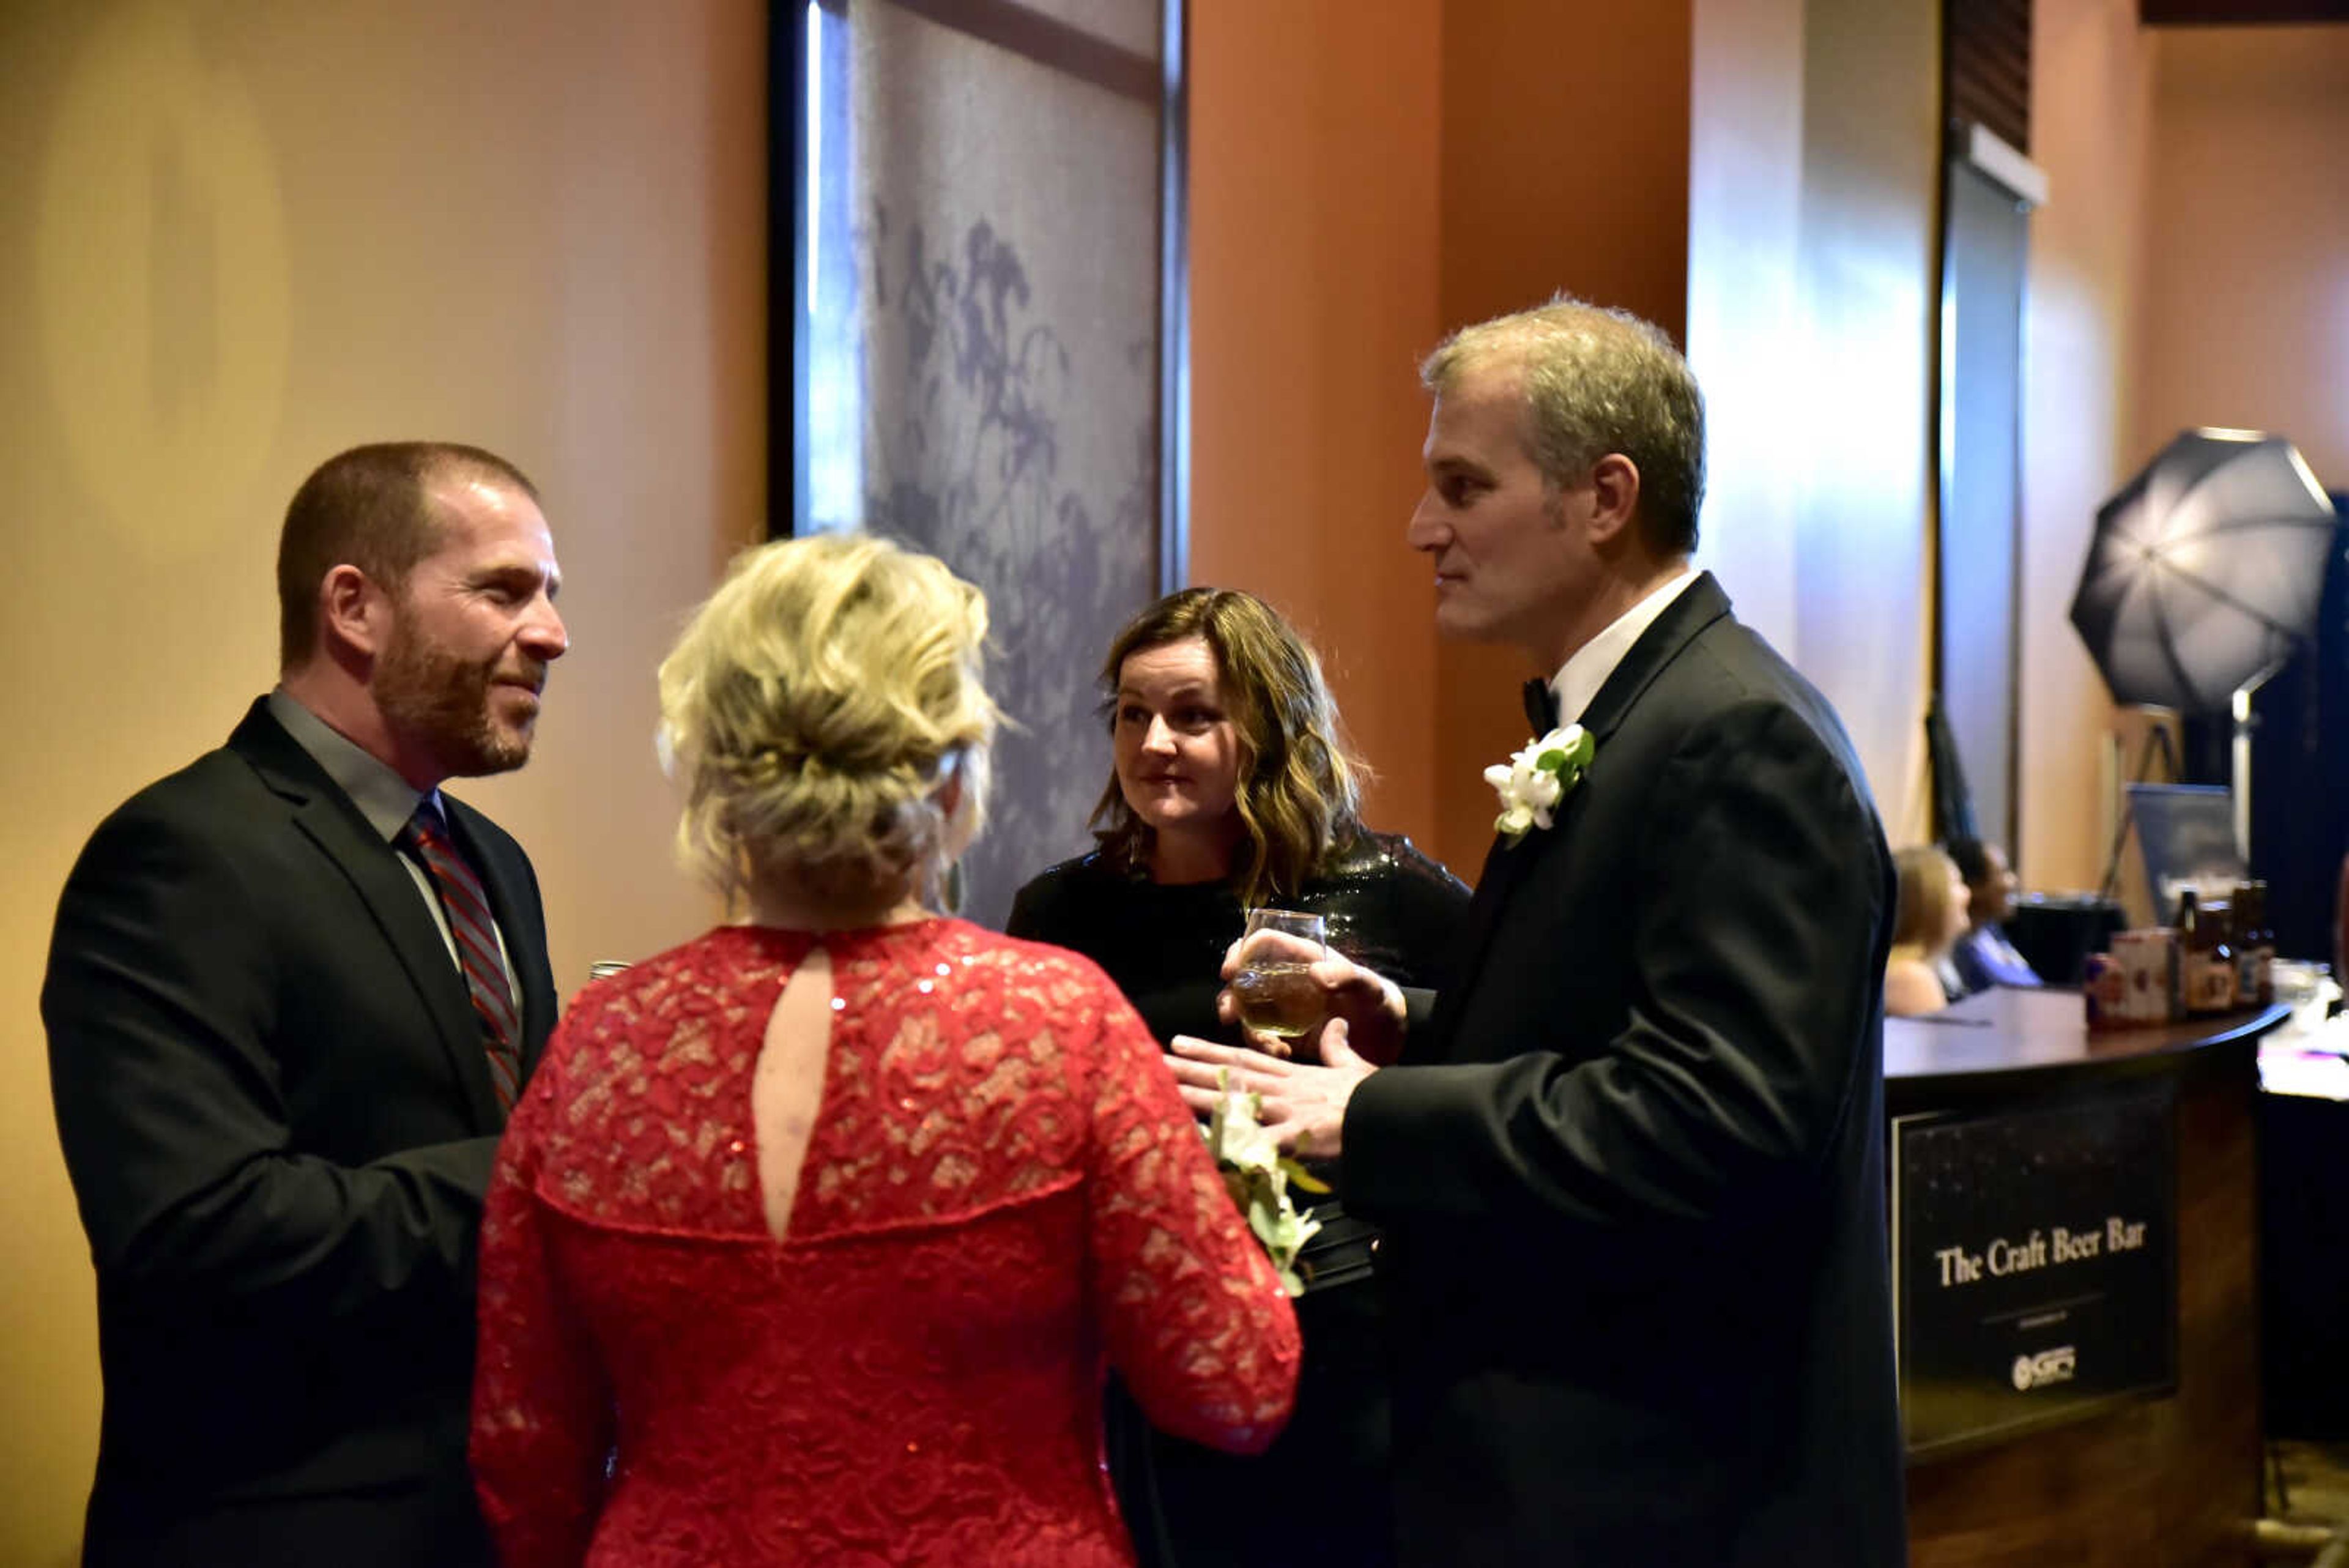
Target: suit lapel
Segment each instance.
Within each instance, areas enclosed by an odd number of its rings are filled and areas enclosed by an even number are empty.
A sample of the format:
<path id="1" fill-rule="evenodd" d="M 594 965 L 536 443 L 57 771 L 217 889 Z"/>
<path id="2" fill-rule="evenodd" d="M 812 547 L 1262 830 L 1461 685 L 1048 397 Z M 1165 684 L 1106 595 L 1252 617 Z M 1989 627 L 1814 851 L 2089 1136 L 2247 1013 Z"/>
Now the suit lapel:
<path id="1" fill-rule="evenodd" d="M 1451 1058 L 1450 1041 L 1460 1013 L 1482 966 L 1503 907 L 1537 852 L 1536 832 L 1513 846 L 1495 836 L 1479 876 L 1461 934 L 1452 945 L 1452 959 L 1428 1023 L 1416 1042 L 1407 1037 L 1402 1061 L 1405 1065 L 1444 1062 Z"/>
<path id="2" fill-rule="evenodd" d="M 369 911 L 398 967 L 383 967 L 388 981 L 396 973 L 415 989 L 433 1023 L 439 1044 L 481 1132 L 494 1133 L 502 1126 L 481 1042 L 481 1026 L 441 936 L 406 867 L 346 795 L 258 702 L 228 742 L 287 806 L 289 819 L 343 874 Z"/>
<path id="3" fill-rule="evenodd" d="M 1729 614 L 1731 603 L 1711 573 L 1701 573 L 1643 632 L 1600 688 L 1579 721 L 1602 746 L 1649 685 L 1707 627 Z"/>
<path id="4" fill-rule="evenodd" d="M 1452 1058 L 1451 1037 L 1465 1002 L 1480 979 L 1485 960 L 1509 898 L 1537 858 L 1552 852 L 1565 840 L 1574 801 L 1569 797 L 1552 829 L 1533 829 L 1513 846 L 1495 837 L 1480 876 L 1464 929 L 1424 1036 L 1424 1049 L 1413 1050 L 1406 1042 L 1405 1063 L 1442 1062 Z M 1705 628 L 1729 613 L 1729 600 L 1710 572 L 1700 574 L 1639 638 L 1594 697 L 1579 722 L 1599 744 L 1590 767 L 1594 775 L 1605 763 L 1604 743 L 1653 680 Z"/>

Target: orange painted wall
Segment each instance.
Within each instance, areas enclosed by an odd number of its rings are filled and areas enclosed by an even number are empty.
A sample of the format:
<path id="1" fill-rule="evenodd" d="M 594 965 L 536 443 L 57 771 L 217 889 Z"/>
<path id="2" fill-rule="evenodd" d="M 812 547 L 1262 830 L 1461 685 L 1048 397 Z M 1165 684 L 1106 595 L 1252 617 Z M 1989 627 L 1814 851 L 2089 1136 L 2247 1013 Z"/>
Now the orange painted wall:
<path id="1" fill-rule="evenodd" d="M 1425 412 L 1413 368 L 1437 335 L 1438 0 L 1385 0 L 1372 26 L 1350 0 L 1284 0 L 1280 5 L 1196 5 L 1191 17 L 1192 580 L 1257 591 L 1299 622 L 1322 652 L 1350 730 L 1378 775 L 1365 803 L 1371 822 L 1433 846 L 1437 761 L 1428 743 L 1435 687 L 1431 577 L 1402 539 L 1415 495 Z"/>
<path id="2" fill-rule="evenodd" d="M 1445 329 L 1541 301 L 1560 289 L 1640 313 L 1681 338 L 1686 309 L 1692 16 L 1686 5 L 1619 6 L 1593 0 L 1485 0 L 1446 6 L 1443 18 L 1439 317 Z M 1445 642 L 1437 647 L 1433 749 L 1438 759 L 1436 844 L 1444 858 L 1471 879 L 1492 839 L 1493 797 L 1480 773 L 1525 740 L 1518 685 L 1531 671 L 1516 649 Z"/>
<path id="3" fill-rule="evenodd" d="M 1920 777 L 1931 236 L 1937 140 L 1932 106 L 1935 9 L 1927 0 L 1780 0 L 1771 6 L 1614 7 L 1582 0 L 1392 0 L 1365 28 L 1361 7 L 1313 5 L 1197 7 L 1192 17 L 1193 576 L 1259 588 L 1315 630 L 1337 671 L 1350 719 L 1386 780 L 1375 807 L 1472 878 L 1489 842 L 1492 805 L 1480 766 L 1523 739 L 1514 650 L 1435 642 L 1425 565 L 1402 545 L 1426 410 L 1411 366 L 1444 329 L 1568 290 L 1712 336 L 1692 345 L 1722 431 L 1704 551 L 1752 618 L 1845 709 L 1872 780 L 1897 824 Z M 1742 99 L 1719 112 L 1692 99 L 1692 81 Z M 1757 227 L 1770 253 L 1755 269 Z"/>

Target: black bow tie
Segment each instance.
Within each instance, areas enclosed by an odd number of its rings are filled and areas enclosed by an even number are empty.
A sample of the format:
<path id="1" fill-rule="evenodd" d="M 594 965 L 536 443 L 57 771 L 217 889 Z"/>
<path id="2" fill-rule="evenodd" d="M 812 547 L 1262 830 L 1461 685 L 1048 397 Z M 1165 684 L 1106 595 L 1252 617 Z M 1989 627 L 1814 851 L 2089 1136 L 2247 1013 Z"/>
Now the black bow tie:
<path id="1" fill-rule="evenodd" d="M 1525 711 L 1537 740 L 1558 726 L 1558 707 L 1557 696 L 1547 680 L 1537 679 L 1526 680 L 1522 689 Z"/>

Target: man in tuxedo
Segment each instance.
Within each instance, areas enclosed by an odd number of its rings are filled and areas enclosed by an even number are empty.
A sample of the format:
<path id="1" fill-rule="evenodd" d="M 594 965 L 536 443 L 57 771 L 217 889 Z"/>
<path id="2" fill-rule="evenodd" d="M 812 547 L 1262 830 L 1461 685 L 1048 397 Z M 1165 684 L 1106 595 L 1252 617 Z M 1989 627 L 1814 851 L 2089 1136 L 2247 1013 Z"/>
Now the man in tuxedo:
<path id="1" fill-rule="evenodd" d="M 1690 566 L 1702 485 L 1702 404 L 1693 376 L 1661 331 L 1624 314 L 1564 300 L 1458 332 L 1422 369 L 1434 402 L 1410 543 L 1433 557 L 1442 634 L 1517 645 L 1543 676 L 1534 732 L 1578 723 L 1596 746 L 1553 805 L 1503 824 L 1432 1017 L 1411 1029 L 1395 987 L 1339 958 L 1315 966 L 1333 1006 L 1314 1064 L 1179 1040 L 1186 1098 L 1210 1106 L 1218 1068 L 1257 1091 L 1285 1144 L 1339 1160 L 1348 1208 L 1383 1228 L 1380 1264 L 1395 1325 L 1395 1460 L 1400 1559 L 1405 1565 L 1878 1565 L 1904 1561 L 1903 1483 L 1891 1346 L 1881 1084 L 1881 986 L 1895 893 L 1892 866 L 1857 759 L 1826 701 L 1733 614 L 1719 585 Z"/>
<path id="2" fill-rule="evenodd" d="M 504 460 L 471 447 L 411 442 L 356 448 L 322 465 L 291 502 L 279 545 L 281 678 L 217 750 L 131 797 L 96 829 L 63 890 L 42 998 L 59 1133 L 97 1269 L 105 1412 L 83 1555 L 87 1564 L 442 1568 L 490 1561 L 466 1467 L 476 1228 L 498 1135 L 555 1015 L 540 896 L 530 864 L 511 836 L 438 786 L 523 765 L 549 664 L 566 649 L 553 542 L 532 484 Z"/>

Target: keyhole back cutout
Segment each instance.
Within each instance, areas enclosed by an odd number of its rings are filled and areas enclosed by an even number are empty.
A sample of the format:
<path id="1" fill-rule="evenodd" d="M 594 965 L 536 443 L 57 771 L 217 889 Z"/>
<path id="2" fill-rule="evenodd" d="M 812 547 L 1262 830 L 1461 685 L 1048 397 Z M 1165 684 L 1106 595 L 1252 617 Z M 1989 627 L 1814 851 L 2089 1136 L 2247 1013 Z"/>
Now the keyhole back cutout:
<path id="1" fill-rule="evenodd" d="M 764 1212 L 770 1231 L 779 1241 L 786 1238 L 823 1089 L 833 1019 L 832 970 L 828 952 L 819 945 L 812 947 L 784 986 L 769 1018 L 751 1085 L 751 1109 Z"/>

